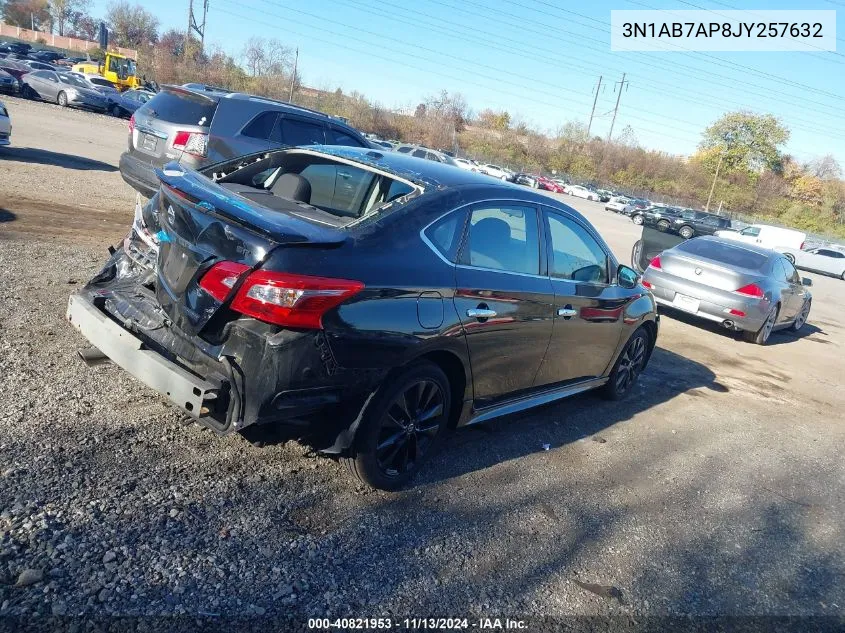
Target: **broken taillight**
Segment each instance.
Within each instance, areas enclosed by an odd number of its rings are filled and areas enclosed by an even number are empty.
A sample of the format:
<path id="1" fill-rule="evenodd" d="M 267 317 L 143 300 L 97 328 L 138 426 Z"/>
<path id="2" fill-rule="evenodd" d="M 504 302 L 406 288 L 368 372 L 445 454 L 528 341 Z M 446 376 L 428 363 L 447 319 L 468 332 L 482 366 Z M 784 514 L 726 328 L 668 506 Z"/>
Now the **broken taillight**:
<path id="1" fill-rule="evenodd" d="M 239 279 L 250 267 L 236 262 L 224 261 L 216 264 L 206 272 L 200 280 L 199 286 L 219 301 L 222 302 L 227 299 L 232 289 Z"/>

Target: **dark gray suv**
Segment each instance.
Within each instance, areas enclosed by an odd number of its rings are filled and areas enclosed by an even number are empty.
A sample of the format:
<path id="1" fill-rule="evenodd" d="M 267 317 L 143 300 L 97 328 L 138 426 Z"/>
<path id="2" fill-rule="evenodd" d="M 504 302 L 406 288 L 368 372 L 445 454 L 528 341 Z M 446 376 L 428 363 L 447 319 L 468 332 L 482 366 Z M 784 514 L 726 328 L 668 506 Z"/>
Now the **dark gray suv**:
<path id="1" fill-rule="evenodd" d="M 320 145 L 338 145 L 360 147 L 373 147 L 357 130 L 323 113 L 266 98 L 231 92 L 198 84 L 188 84 L 184 86 L 163 86 L 159 93 L 136 111 L 130 120 L 128 150 L 121 155 L 119 166 L 123 179 L 144 196 L 151 197 L 160 187 L 154 171 L 172 160 L 194 169 L 239 156 L 285 146 Z"/>

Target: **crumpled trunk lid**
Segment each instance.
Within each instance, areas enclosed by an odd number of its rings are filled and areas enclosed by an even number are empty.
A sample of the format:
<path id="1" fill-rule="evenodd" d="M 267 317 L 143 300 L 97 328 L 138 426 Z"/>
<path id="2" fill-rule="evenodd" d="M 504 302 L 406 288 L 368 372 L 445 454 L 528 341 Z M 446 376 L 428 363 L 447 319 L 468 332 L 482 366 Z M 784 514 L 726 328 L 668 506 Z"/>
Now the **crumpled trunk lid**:
<path id="1" fill-rule="evenodd" d="M 273 250 L 281 245 L 329 245 L 343 242 L 347 238 L 344 232 L 333 228 L 320 226 L 280 210 L 272 210 L 234 194 L 198 173 L 172 163 L 156 172 L 162 184 L 159 196 L 159 221 L 156 296 L 167 317 L 178 327 L 188 334 L 198 334 L 225 305 L 200 288 L 199 281 L 210 267 L 220 261 L 233 261 L 258 269 Z"/>

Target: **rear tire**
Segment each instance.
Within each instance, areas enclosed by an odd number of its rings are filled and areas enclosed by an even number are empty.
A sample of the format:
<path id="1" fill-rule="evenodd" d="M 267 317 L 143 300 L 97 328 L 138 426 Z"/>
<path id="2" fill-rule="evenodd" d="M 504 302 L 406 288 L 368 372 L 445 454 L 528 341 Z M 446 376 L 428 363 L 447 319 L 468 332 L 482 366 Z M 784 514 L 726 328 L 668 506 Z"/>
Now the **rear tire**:
<path id="1" fill-rule="evenodd" d="M 790 329 L 795 332 L 800 331 L 802 327 L 806 324 L 810 311 L 811 307 L 811 300 L 807 300 L 803 305 L 801 310 L 797 316 Z"/>
<path id="2" fill-rule="evenodd" d="M 670 223 L 666 220 L 661 220 L 657 222 L 657 228 L 662 231 L 667 231 L 670 227 Z"/>
<path id="3" fill-rule="evenodd" d="M 772 308 L 766 320 L 759 330 L 755 332 L 751 331 L 743 331 L 743 339 L 748 342 L 760 345 L 765 345 L 770 337 L 774 326 L 776 322 L 779 311 L 779 303 Z"/>
<path id="4" fill-rule="evenodd" d="M 351 449 L 342 459 L 352 474 L 365 484 L 380 490 L 397 490 L 406 484 L 416 473 L 421 465 L 439 446 L 446 431 L 451 409 L 451 389 L 447 377 L 437 365 L 424 361 L 407 366 L 397 375 L 383 384 L 365 412 Z"/>
<path id="5" fill-rule="evenodd" d="M 644 327 L 639 327 L 627 342 L 608 377 L 608 381 L 602 389 L 602 396 L 607 399 L 617 401 L 626 397 L 636 383 L 647 361 L 650 336 Z"/>
<path id="6" fill-rule="evenodd" d="M 64 91 L 60 91 L 57 96 L 57 104 L 62 107 L 67 107 L 68 104 L 67 97 Z"/>
<path id="7" fill-rule="evenodd" d="M 690 226 L 684 226 L 679 229 L 679 235 L 685 239 L 689 239 L 693 237 L 694 231 Z"/>
<path id="8" fill-rule="evenodd" d="M 110 114 L 115 117 L 117 118 L 121 117 L 122 112 L 121 111 L 120 107 L 118 105 L 114 104 L 111 108 L 110 110 Z"/>

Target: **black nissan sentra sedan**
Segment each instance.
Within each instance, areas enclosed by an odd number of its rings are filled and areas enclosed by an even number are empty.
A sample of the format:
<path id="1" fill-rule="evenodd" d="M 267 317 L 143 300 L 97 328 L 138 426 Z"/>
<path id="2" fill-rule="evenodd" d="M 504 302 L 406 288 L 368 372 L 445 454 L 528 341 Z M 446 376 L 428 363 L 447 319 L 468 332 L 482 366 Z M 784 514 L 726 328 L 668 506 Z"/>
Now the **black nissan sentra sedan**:
<path id="1" fill-rule="evenodd" d="M 323 453 L 339 456 L 362 481 L 381 489 L 402 487 L 450 429 L 525 409 L 597 387 L 612 400 L 627 396 L 649 359 L 659 331 L 654 299 L 633 270 L 619 264 L 599 234 L 579 213 L 550 197 L 464 170 L 405 155 L 362 148 L 315 146 L 285 149 L 240 158 L 195 172 L 171 163 L 157 173 L 161 189 L 145 206 L 137 205 L 134 226 L 99 274 L 70 299 L 66 317 L 93 345 L 80 353 L 90 362 L 109 359 L 164 396 L 198 422 L 220 433 L 272 428 Z"/>

